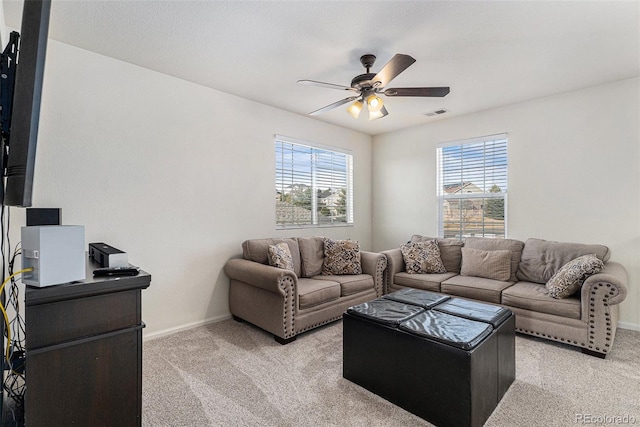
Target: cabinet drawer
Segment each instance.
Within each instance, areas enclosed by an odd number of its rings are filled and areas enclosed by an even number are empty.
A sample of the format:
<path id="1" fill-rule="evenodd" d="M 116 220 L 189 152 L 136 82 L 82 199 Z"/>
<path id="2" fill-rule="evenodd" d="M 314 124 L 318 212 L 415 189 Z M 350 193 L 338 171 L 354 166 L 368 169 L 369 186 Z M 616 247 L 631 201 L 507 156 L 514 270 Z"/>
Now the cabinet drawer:
<path id="1" fill-rule="evenodd" d="M 28 350 L 117 330 L 141 324 L 140 302 L 140 290 L 131 290 L 83 298 L 73 299 L 31 306 L 26 306 L 26 344 Z"/>

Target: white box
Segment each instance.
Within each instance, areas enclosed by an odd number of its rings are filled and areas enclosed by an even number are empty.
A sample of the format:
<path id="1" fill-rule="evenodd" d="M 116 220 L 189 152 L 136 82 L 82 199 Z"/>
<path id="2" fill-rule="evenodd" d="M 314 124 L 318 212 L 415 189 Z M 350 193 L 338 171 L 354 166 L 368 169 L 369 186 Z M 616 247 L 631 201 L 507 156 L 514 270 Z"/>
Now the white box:
<path id="1" fill-rule="evenodd" d="M 22 268 L 31 268 L 35 270 L 22 274 L 22 280 L 25 284 L 38 287 L 43 287 L 86 279 L 84 226 L 68 225 L 49 225 L 21 227 L 22 245 Z"/>

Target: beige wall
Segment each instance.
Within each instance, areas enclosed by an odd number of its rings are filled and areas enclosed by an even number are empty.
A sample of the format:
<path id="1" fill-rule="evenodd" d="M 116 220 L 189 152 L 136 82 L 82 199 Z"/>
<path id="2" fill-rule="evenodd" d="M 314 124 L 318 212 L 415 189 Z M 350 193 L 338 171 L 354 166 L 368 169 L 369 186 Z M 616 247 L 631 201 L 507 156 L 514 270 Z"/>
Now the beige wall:
<path id="1" fill-rule="evenodd" d="M 228 316 L 228 281 L 221 269 L 227 259 L 240 254 L 240 243 L 247 238 L 298 235 L 321 235 L 359 240 L 365 249 L 381 250 L 397 246 L 413 233 L 436 234 L 435 176 L 435 145 L 440 142 L 504 132 L 509 136 L 508 236 L 517 239 L 536 237 L 553 240 L 604 243 L 612 249 L 612 258 L 626 265 L 630 278 L 629 296 L 622 306 L 622 326 L 640 328 L 640 189 L 639 79 L 623 81 L 437 122 L 372 138 L 368 136 L 239 98 L 50 40 L 44 89 L 34 191 L 34 207 L 62 207 L 64 223 L 86 225 L 86 242 L 105 241 L 128 252 L 130 261 L 153 273 L 152 286 L 143 293 L 143 314 L 149 337 Z M 280 231 L 275 229 L 273 139 L 275 133 L 352 150 L 355 163 L 355 227 Z M 22 209 L 11 209 L 14 239 L 25 217 Z"/>
<path id="2" fill-rule="evenodd" d="M 532 237 L 561 241 L 604 244 L 610 247 L 613 259 L 625 265 L 629 275 L 629 293 L 621 308 L 621 322 L 624 327 L 640 329 L 640 79 L 636 78 L 439 121 L 429 124 L 375 137 L 373 148 L 374 191 L 373 210 L 373 246 L 376 251 L 398 246 L 415 233 L 434 236 L 437 231 L 435 147 L 437 143 L 506 132 L 509 138 L 508 157 L 508 237 L 523 240 Z"/>
<path id="3" fill-rule="evenodd" d="M 147 325 L 146 337 L 228 316 L 228 280 L 222 271 L 225 260 L 241 254 L 241 241 L 251 238 L 298 235 L 323 235 L 360 240 L 363 248 L 371 249 L 371 137 L 213 90 L 50 40 L 44 86 L 34 189 L 34 207 L 61 207 L 64 224 L 83 224 L 86 229 L 86 242 L 102 241 L 128 252 L 129 261 L 152 273 L 151 287 L 143 293 L 143 318 Z M 355 186 L 355 225 L 351 227 L 277 231 L 275 227 L 275 189 L 274 134 L 281 134 L 325 145 L 351 149 L 354 156 Z M 14 232 L 24 219 L 23 209 L 12 209 Z"/>

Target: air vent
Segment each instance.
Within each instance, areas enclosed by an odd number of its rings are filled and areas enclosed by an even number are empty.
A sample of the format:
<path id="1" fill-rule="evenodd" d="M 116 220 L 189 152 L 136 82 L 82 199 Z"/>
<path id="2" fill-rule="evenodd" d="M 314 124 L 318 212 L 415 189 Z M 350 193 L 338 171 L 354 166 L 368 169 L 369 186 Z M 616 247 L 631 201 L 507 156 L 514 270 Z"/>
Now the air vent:
<path id="1" fill-rule="evenodd" d="M 430 112 L 425 113 L 426 116 L 431 117 L 444 114 L 448 112 L 449 111 L 443 108 L 441 108 Z"/>

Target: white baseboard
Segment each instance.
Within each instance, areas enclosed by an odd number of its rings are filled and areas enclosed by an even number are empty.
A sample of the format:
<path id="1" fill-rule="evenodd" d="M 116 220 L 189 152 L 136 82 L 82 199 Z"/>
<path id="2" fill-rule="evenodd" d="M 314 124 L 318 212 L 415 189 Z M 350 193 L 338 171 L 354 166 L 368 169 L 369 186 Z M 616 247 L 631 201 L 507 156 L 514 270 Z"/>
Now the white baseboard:
<path id="1" fill-rule="evenodd" d="M 640 325 L 638 324 L 631 323 L 627 322 L 618 322 L 618 328 L 627 329 L 629 330 L 640 331 Z"/>
<path id="2" fill-rule="evenodd" d="M 232 317 L 229 313 L 229 315 L 225 315 L 194 322 L 178 326 L 147 334 L 148 333 L 143 333 L 143 341 L 147 341 L 173 334 L 179 332 L 191 329 L 209 324 L 218 322 L 226 320 Z"/>

